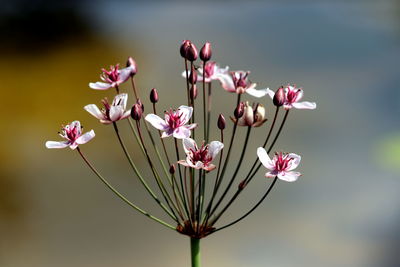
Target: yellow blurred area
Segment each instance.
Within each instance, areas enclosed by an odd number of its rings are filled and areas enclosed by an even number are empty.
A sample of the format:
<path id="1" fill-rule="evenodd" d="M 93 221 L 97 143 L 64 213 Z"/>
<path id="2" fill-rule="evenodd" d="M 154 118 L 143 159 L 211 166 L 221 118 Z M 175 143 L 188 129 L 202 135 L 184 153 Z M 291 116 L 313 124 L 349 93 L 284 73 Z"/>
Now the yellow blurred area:
<path id="1" fill-rule="evenodd" d="M 376 160 L 383 168 L 393 170 L 400 170 L 400 133 L 396 133 L 398 134 L 393 134 L 389 136 L 382 137 L 375 145 L 376 151 L 377 152 L 373 154 L 376 156 Z"/>

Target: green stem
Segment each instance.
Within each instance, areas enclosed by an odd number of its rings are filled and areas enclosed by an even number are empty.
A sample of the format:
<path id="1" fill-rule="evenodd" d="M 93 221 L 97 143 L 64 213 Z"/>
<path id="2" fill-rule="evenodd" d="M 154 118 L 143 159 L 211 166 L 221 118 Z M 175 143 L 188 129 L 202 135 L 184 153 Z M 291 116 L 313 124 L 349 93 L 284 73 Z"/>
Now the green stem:
<path id="1" fill-rule="evenodd" d="M 201 262 L 200 245 L 200 239 L 195 238 L 191 237 L 190 241 L 191 247 L 191 266 L 194 267 L 199 267 L 201 266 Z"/>

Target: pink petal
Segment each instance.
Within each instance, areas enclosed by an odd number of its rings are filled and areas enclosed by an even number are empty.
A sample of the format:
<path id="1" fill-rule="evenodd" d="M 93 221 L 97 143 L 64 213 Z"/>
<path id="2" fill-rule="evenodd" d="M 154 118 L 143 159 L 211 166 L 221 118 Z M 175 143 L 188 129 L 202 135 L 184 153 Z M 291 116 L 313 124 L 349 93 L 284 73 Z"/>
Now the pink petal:
<path id="1" fill-rule="evenodd" d="M 182 113 L 182 123 L 185 124 L 189 121 L 192 115 L 193 109 L 192 107 L 188 107 L 188 106 L 183 105 L 178 108 L 178 109 L 180 113 L 181 115 Z"/>
<path id="2" fill-rule="evenodd" d="M 226 75 L 218 77 L 218 79 L 221 83 L 221 85 L 226 91 L 231 92 L 236 92 L 236 90 L 231 75 Z"/>
<path id="3" fill-rule="evenodd" d="M 288 156 L 291 158 L 292 158 L 294 159 L 290 161 L 290 165 L 287 169 L 287 171 L 291 171 L 298 167 L 299 164 L 301 160 L 301 156 L 294 153 L 290 153 Z"/>
<path id="4" fill-rule="evenodd" d="M 223 149 L 224 145 L 224 144 L 218 141 L 211 141 L 208 147 L 208 154 L 213 160 L 219 152 Z"/>
<path id="5" fill-rule="evenodd" d="M 182 142 L 183 143 L 183 147 L 186 154 L 189 154 L 193 149 L 193 151 L 197 150 L 197 145 L 195 141 L 193 139 L 189 138 L 184 138 Z"/>
<path id="6" fill-rule="evenodd" d="M 134 67 L 130 66 L 126 68 L 124 68 L 119 70 L 119 81 L 118 83 L 120 84 L 128 80 L 132 72 L 132 68 Z"/>
<path id="7" fill-rule="evenodd" d="M 175 129 L 174 129 L 173 133 L 173 137 L 178 138 L 176 139 L 181 139 L 190 137 L 191 131 L 188 129 L 184 127 L 179 127 Z"/>
<path id="8" fill-rule="evenodd" d="M 277 175 L 279 179 L 284 180 L 282 181 L 292 182 L 296 181 L 301 174 L 299 172 L 295 172 L 291 171 L 293 172 L 282 172 Z"/>
<path id="9" fill-rule="evenodd" d="M 105 119 L 105 117 L 104 115 L 97 106 L 93 104 L 89 104 L 84 107 L 85 110 L 95 117 L 100 120 Z"/>
<path id="10" fill-rule="evenodd" d="M 301 100 L 304 94 L 304 91 L 301 89 L 300 88 L 297 92 L 297 94 L 295 102 L 297 102 Z"/>
<path id="11" fill-rule="evenodd" d="M 314 102 L 295 102 L 297 103 L 293 103 L 292 106 L 298 109 L 316 109 L 316 103 Z"/>
<path id="12" fill-rule="evenodd" d="M 51 149 L 57 149 L 64 148 L 68 146 L 69 146 L 69 141 L 47 141 L 45 144 L 46 148 Z"/>
<path id="13" fill-rule="evenodd" d="M 273 162 L 268 155 L 266 150 L 262 147 L 259 147 L 257 150 L 257 154 L 259 159 L 264 166 L 265 167 L 270 170 L 274 170 L 275 166 Z"/>
<path id="14" fill-rule="evenodd" d="M 163 119 L 162 119 L 158 116 L 154 114 L 148 114 L 145 118 L 145 120 L 149 122 L 152 126 L 159 130 L 165 131 L 170 128 L 169 127 Z"/>
<path id="15" fill-rule="evenodd" d="M 82 135 L 78 138 L 76 139 L 75 143 L 80 144 L 84 144 L 91 140 L 91 139 L 95 137 L 95 132 L 92 130 Z"/>
<path id="16" fill-rule="evenodd" d="M 107 83 L 99 82 L 95 82 L 97 83 L 89 83 L 89 87 L 96 90 L 106 90 L 112 87 L 111 84 Z"/>

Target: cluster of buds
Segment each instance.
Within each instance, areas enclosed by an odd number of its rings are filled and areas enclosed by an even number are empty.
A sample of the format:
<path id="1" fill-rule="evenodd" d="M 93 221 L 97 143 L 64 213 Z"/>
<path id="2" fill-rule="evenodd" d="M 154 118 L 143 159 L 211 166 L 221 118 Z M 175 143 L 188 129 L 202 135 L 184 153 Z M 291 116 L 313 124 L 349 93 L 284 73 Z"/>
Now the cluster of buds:
<path id="1" fill-rule="evenodd" d="M 257 84 L 251 81 L 249 77 L 250 71 L 229 71 L 229 67 L 220 68 L 218 63 L 212 61 L 212 48 L 209 42 L 205 43 L 199 53 L 195 45 L 189 40 L 184 40 L 180 47 L 180 54 L 184 61 L 184 70 L 182 75 L 186 80 L 186 103 L 171 108 L 160 114 L 157 110 L 157 105 L 161 98 L 155 88 L 150 90 L 149 105 L 150 111 L 146 110 L 135 86 L 137 67 L 136 62 L 129 56 L 126 68 L 120 69 L 118 63 L 109 70 L 102 69 L 101 82 L 89 83 L 90 88 L 98 90 L 115 89 L 116 95 L 111 104 L 105 97 L 102 101 L 103 106 L 100 110 L 95 104 L 86 105 L 84 109 L 103 124 L 107 125 L 112 124 L 116 139 L 132 168 L 133 173 L 154 200 L 171 219 L 173 224 L 157 218 L 128 200 L 102 176 L 83 153 L 79 146 L 86 143 L 95 136 L 94 131 L 83 134 L 79 121 L 75 121 L 63 127 L 60 135 L 65 141 L 47 141 L 46 148 L 60 148 L 69 147 L 76 150 L 93 172 L 119 197 L 133 208 L 157 222 L 192 238 L 199 239 L 231 226 L 245 218 L 264 200 L 278 179 L 289 182 L 297 180 L 301 173 L 293 171 L 300 163 L 300 156 L 293 153 L 276 152 L 272 158 L 269 156 L 286 122 L 290 109 L 315 109 L 317 104 L 309 102 L 299 102 L 303 96 L 303 90 L 293 85 L 281 86 L 274 92 L 268 88 L 256 89 Z M 262 165 L 268 170 L 265 177 L 274 179 L 267 187 L 266 192 L 257 204 L 244 215 L 225 225 L 217 225 L 221 217 L 255 177 Z M 123 121 L 129 123 L 133 135 L 138 142 L 141 152 L 146 159 L 153 175 L 145 177 L 130 155 L 135 151 L 126 145 L 119 131 L 119 124 Z M 211 107 L 212 99 L 211 89 L 214 82 L 227 92 L 232 93 L 233 98 L 231 121 L 226 121 L 223 114 L 214 114 Z M 266 139 L 260 143 L 257 151 L 247 151 L 251 133 L 256 130 L 265 132 Z M 133 105 L 128 107 L 128 93 L 119 93 L 124 83 L 130 79 L 135 99 Z M 239 162 L 231 163 L 230 157 L 234 148 L 239 149 Z M 235 138 L 243 125 L 247 130 L 245 139 Z M 260 102 L 241 101 L 245 94 L 258 98 Z M 209 141 L 210 133 L 216 130 L 219 134 L 219 140 Z M 198 90 L 202 92 L 202 105 L 196 105 Z M 159 189 L 155 191 L 148 183 L 152 178 Z M 196 134 L 196 127 L 201 124 L 204 131 Z M 271 136 L 276 125 L 280 125 L 275 137 Z M 274 107 L 275 112 L 268 116 L 267 108 Z M 214 184 L 211 191 L 205 186 L 205 182 Z M 282 107 L 285 113 L 281 120 L 278 114 Z M 151 144 L 145 143 L 145 134 L 151 140 Z M 252 160 L 253 166 L 241 163 Z M 173 153 L 166 148 L 173 145 Z M 267 99 L 266 94 L 273 100 Z M 201 120 L 194 121 L 195 117 Z"/>

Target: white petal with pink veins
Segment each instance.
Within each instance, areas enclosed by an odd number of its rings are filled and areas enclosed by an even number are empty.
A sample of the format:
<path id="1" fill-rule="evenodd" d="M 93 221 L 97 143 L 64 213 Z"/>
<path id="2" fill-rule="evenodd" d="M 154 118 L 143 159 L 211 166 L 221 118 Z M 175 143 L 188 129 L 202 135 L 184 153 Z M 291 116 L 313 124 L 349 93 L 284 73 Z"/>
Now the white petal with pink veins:
<path id="1" fill-rule="evenodd" d="M 188 106 L 183 105 L 179 107 L 177 112 L 179 112 L 179 114 L 182 114 L 181 119 L 183 124 L 186 124 L 190 119 L 192 115 L 193 109 L 192 107 L 188 107 Z"/>
<path id="2" fill-rule="evenodd" d="M 111 88 L 111 84 L 107 83 L 99 82 L 95 82 L 97 83 L 89 83 L 89 87 L 96 90 L 106 90 L 110 88 Z"/>
<path id="3" fill-rule="evenodd" d="M 290 165 L 287 169 L 287 171 L 291 171 L 295 169 L 299 164 L 301 160 L 301 156 L 294 153 L 290 153 L 288 156 L 289 158 L 293 158 L 294 159 L 290 161 Z"/>
<path id="4" fill-rule="evenodd" d="M 304 101 L 306 102 L 293 103 L 292 106 L 298 109 L 316 109 L 316 103 L 314 102 L 308 102 Z"/>
<path id="5" fill-rule="evenodd" d="M 122 107 L 123 107 L 124 111 L 126 108 L 128 96 L 126 93 L 121 93 L 123 94 L 120 94 L 114 97 L 114 99 L 112 103 L 112 106 L 116 106 L 118 105 Z"/>
<path id="6" fill-rule="evenodd" d="M 119 72 L 119 83 L 122 83 L 128 80 L 132 72 L 133 68 L 131 65 L 130 67 L 124 68 L 120 70 L 119 70 L 118 74 Z"/>
<path id="7" fill-rule="evenodd" d="M 122 106 L 111 106 L 110 109 L 109 114 L 111 121 L 117 121 L 123 116 L 124 112 L 124 110 Z"/>
<path id="8" fill-rule="evenodd" d="M 176 128 L 173 132 L 173 137 L 178 138 L 176 139 L 181 139 L 190 137 L 191 131 L 188 129 L 184 127 L 178 127 L 180 128 Z"/>
<path id="9" fill-rule="evenodd" d="M 91 140 L 91 139 L 95 137 L 95 132 L 92 130 L 82 135 L 78 138 L 77 138 L 75 142 L 78 144 L 84 144 Z"/>
<path id="10" fill-rule="evenodd" d="M 68 146 L 69 146 L 69 141 L 47 141 L 45 144 L 45 146 L 49 149 L 57 149 L 64 148 Z"/>
<path id="11" fill-rule="evenodd" d="M 105 117 L 104 115 L 97 106 L 93 104 L 89 104 L 84 107 L 85 110 L 95 117 L 100 120 L 105 119 Z"/>
<path id="12" fill-rule="evenodd" d="M 192 151 L 196 151 L 197 149 L 197 145 L 195 141 L 193 139 L 189 138 L 185 138 L 184 140 L 183 138 L 182 144 L 183 142 L 183 147 L 186 154 L 188 154 Z"/>
<path id="13" fill-rule="evenodd" d="M 169 127 L 163 119 L 162 119 L 158 116 L 154 114 L 148 114 L 147 116 L 146 114 L 145 120 L 149 122 L 152 126 L 159 130 L 166 131 Z"/>
<path id="14" fill-rule="evenodd" d="M 302 175 L 298 172 L 294 172 L 292 171 L 290 172 L 282 172 L 278 174 L 278 178 L 284 181 L 291 182 L 293 182 L 297 180 L 299 176 L 301 176 Z"/>
<path id="15" fill-rule="evenodd" d="M 218 79 L 221 83 L 221 86 L 227 91 L 232 92 L 236 92 L 236 90 L 231 75 L 226 75 L 218 77 Z"/>
<path id="16" fill-rule="evenodd" d="M 267 152 L 264 148 L 260 147 L 257 150 L 257 154 L 259 159 L 264 166 L 265 167 L 270 170 L 273 170 L 275 168 L 275 164 L 274 163 L 270 158 L 267 153 Z"/>
<path id="17" fill-rule="evenodd" d="M 208 149 L 208 155 L 211 156 L 212 159 L 214 159 L 219 152 L 223 149 L 224 145 L 224 144 L 218 141 L 213 141 L 209 144 Z"/>

